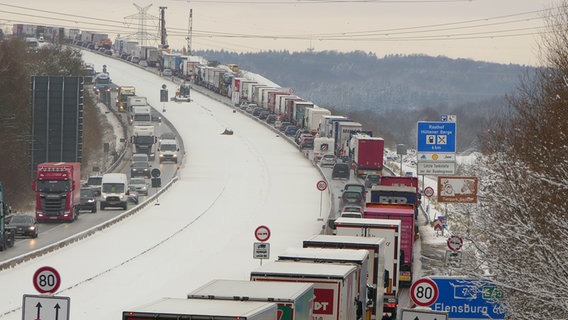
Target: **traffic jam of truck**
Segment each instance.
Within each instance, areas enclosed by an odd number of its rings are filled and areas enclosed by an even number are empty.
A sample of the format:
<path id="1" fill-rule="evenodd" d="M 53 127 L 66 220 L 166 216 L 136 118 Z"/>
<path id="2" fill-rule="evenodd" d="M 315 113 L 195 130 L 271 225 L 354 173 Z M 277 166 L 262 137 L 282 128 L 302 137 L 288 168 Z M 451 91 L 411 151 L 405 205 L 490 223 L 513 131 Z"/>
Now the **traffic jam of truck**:
<path id="1" fill-rule="evenodd" d="M 421 192 L 417 177 L 390 176 L 384 168 L 385 142 L 358 122 L 343 116 L 332 115 L 330 111 L 295 95 L 294 90 L 244 77 L 236 65 L 209 66 L 203 58 L 167 53 L 123 39 L 117 39 L 112 46 L 112 55 L 129 62 L 157 68 L 162 72 L 167 69 L 183 83 L 174 99 L 191 103 L 190 89 L 207 90 L 229 98 L 235 111 L 258 119 L 296 144 L 301 152 L 311 156 L 314 164 L 323 172 L 324 164 L 333 172 L 342 165 L 347 165 L 347 184 L 361 184 L 361 205 L 345 205 L 342 209 L 361 216 L 341 216 L 341 212 L 330 212 L 330 222 L 323 232 L 279 254 L 277 259 L 251 271 L 248 280 L 214 280 L 188 294 L 186 299 L 166 298 L 126 310 L 122 314 L 122 320 L 161 319 L 225 319 L 396 320 L 400 309 L 410 306 L 400 304 L 401 288 L 410 288 L 418 271 L 414 269 L 415 241 L 419 238 L 416 222 L 421 201 Z M 39 165 L 31 186 L 36 193 L 35 218 L 39 221 L 58 221 L 71 222 L 77 219 L 80 205 L 81 164 L 77 162 L 47 162 Z M 159 162 L 178 162 L 179 145 L 175 139 L 159 139 L 156 131 L 154 115 L 146 99 L 132 86 L 122 86 L 117 88 L 116 111 L 127 114 L 129 139 L 135 159 L 143 155 L 145 163 L 159 157 Z M 124 174 L 105 173 L 99 190 L 101 207 L 114 206 L 125 209 L 133 191 Z M 9 214 L 3 198 L 3 187 L 0 182 L 0 250 L 14 245 L 13 228 L 5 226 L 4 219 Z M 92 32 L 84 37 L 80 31 L 67 41 L 77 44 L 94 41 Z M 133 159 L 131 175 L 139 167 Z M 364 179 L 371 176 L 378 177 L 367 184 Z"/>

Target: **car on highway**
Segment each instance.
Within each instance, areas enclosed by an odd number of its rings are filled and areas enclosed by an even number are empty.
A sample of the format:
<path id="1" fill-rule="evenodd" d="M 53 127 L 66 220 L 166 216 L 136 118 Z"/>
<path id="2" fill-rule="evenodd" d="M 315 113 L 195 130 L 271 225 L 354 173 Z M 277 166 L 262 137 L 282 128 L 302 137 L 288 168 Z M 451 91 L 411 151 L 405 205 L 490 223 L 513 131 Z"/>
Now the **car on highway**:
<path id="1" fill-rule="evenodd" d="M 77 205 L 77 210 L 81 211 L 82 210 L 88 210 L 92 213 L 97 213 L 97 198 L 100 194 L 100 189 L 96 189 L 89 187 L 84 187 L 80 189 L 80 201 L 78 207 Z"/>
<path id="2" fill-rule="evenodd" d="M 149 158 L 147 154 L 140 153 L 136 153 L 132 155 L 131 160 L 132 163 L 141 162 L 149 162 Z"/>
<path id="3" fill-rule="evenodd" d="M 366 195 L 366 189 L 364 184 L 356 183 L 348 183 L 344 185 L 342 191 L 355 191 L 360 192 L 363 198 L 365 199 Z"/>
<path id="4" fill-rule="evenodd" d="M 297 130 L 297 126 L 295 125 L 289 125 L 285 128 L 284 133 L 285 135 L 289 136 L 293 136 Z"/>
<path id="5" fill-rule="evenodd" d="M 131 178 L 129 182 L 129 186 L 134 188 L 139 195 L 148 195 L 148 189 L 149 185 L 145 178 Z"/>
<path id="6" fill-rule="evenodd" d="M 9 218 L 8 226 L 15 228 L 15 235 L 20 236 L 24 236 L 34 238 L 38 238 L 38 230 L 36 218 L 34 216 L 22 214 L 14 215 Z"/>
<path id="7" fill-rule="evenodd" d="M 340 178 L 349 180 L 350 176 L 350 168 L 349 164 L 345 163 L 337 163 L 333 165 L 332 174 L 332 179 L 340 179 Z"/>
<path id="8" fill-rule="evenodd" d="M 172 76 L 173 74 L 172 70 L 168 68 L 164 69 L 162 72 L 162 76 Z"/>
<path id="9" fill-rule="evenodd" d="M 151 178 L 151 165 L 147 162 L 135 162 L 131 164 L 131 177 L 138 177 L 143 176 L 141 177 Z"/>
<path id="10" fill-rule="evenodd" d="M 325 154 L 321 157 L 320 162 L 320 166 L 322 167 L 329 166 L 333 166 L 335 165 L 337 161 L 337 157 L 333 154 Z"/>
<path id="11" fill-rule="evenodd" d="M 344 206 L 350 205 L 357 206 L 364 208 L 365 204 L 365 199 L 361 194 L 359 191 L 353 191 L 345 190 L 339 198 L 340 199 L 339 210 L 343 210 Z"/>
<path id="12" fill-rule="evenodd" d="M 340 215 L 341 217 L 356 218 L 363 218 L 364 216 L 364 212 L 361 206 L 347 205 L 345 205 L 342 210 Z"/>
<path id="13" fill-rule="evenodd" d="M 374 185 L 380 185 L 381 175 L 377 174 L 367 174 L 365 178 L 364 183 L 366 188 L 369 189 Z"/>
<path id="14" fill-rule="evenodd" d="M 84 186 L 95 190 L 96 194 L 96 196 L 100 196 L 101 193 L 102 177 L 101 175 L 92 175 L 94 176 L 89 176 Z"/>
<path id="15" fill-rule="evenodd" d="M 290 125 L 291 125 L 291 123 L 286 121 L 282 121 L 282 123 L 281 121 L 278 127 L 279 131 L 280 131 L 284 132 L 286 128 Z"/>

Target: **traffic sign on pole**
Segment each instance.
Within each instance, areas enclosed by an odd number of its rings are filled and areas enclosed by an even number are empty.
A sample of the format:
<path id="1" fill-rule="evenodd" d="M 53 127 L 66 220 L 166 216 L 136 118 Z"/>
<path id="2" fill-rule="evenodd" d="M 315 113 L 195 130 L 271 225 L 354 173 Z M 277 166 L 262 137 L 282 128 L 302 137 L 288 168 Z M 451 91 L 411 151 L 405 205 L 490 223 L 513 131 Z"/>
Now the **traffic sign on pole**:
<path id="1" fill-rule="evenodd" d="M 457 251 L 461 249 L 463 245 L 463 239 L 457 236 L 453 235 L 452 236 L 448 238 L 447 243 L 448 248 L 453 251 Z"/>
<path id="2" fill-rule="evenodd" d="M 255 229 L 255 237 L 258 241 L 263 242 L 269 240 L 270 236 L 271 235 L 270 230 L 267 226 L 261 225 Z"/>
<path id="3" fill-rule="evenodd" d="M 33 278 L 33 284 L 36 290 L 40 293 L 53 293 L 57 291 L 59 287 L 61 282 L 61 278 L 58 272 L 53 267 L 45 266 L 40 268 L 34 273 Z"/>
<path id="4" fill-rule="evenodd" d="M 328 185 L 326 181 L 322 180 L 321 180 L 319 181 L 318 181 L 316 186 L 319 191 L 323 191 L 326 190 Z"/>
<path id="5" fill-rule="evenodd" d="M 432 305 L 437 299 L 439 294 L 438 287 L 435 282 L 428 278 L 421 278 L 414 282 L 411 287 L 410 292 L 411 298 L 414 303 L 418 306 L 425 307 Z"/>
<path id="6" fill-rule="evenodd" d="M 40 319 L 45 320 L 68 320 L 70 311 L 70 298 L 68 297 L 47 296 L 41 295 L 23 295 L 23 301 L 22 320 L 36 320 Z"/>
<path id="7" fill-rule="evenodd" d="M 448 320 L 448 313 L 446 312 L 428 310 L 414 309 L 402 309 L 402 313 L 401 320 Z"/>
<path id="8" fill-rule="evenodd" d="M 434 194 L 434 189 L 431 187 L 426 187 L 424 190 L 424 195 L 429 198 L 433 196 Z"/>

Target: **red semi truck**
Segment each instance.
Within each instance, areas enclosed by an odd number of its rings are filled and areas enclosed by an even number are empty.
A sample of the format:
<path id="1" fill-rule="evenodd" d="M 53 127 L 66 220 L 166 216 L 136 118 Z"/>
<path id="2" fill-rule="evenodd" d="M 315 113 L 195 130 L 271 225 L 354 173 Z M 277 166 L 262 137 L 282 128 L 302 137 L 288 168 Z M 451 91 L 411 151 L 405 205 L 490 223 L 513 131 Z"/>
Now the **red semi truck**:
<path id="1" fill-rule="evenodd" d="M 399 282 L 401 286 L 409 287 L 412 283 L 413 265 L 413 250 L 416 232 L 416 229 L 414 215 L 414 205 L 410 204 L 396 204 L 374 203 L 366 203 L 364 214 L 364 218 L 368 218 L 394 220 L 401 220 L 401 230 L 400 239 L 401 245 L 400 249 L 399 274 Z"/>
<path id="2" fill-rule="evenodd" d="M 36 176 L 32 184 L 32 188 L 36 193 L 36 204 L 35 213 L 37 221 L 55 220 L 72 222 L 77 219 L 78 213 L 77 206 L 80 202 L 80 162 L 47 162 L 38 164 Z"/>

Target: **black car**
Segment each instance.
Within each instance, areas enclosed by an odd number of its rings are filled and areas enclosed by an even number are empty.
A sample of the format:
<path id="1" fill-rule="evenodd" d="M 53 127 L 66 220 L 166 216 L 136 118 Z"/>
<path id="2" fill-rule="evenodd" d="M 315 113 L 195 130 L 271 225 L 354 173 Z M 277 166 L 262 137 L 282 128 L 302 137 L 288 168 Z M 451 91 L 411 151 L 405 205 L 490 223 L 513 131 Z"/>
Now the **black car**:
<path id="1" fill-rule="evenodd" d="M 345 206 L 349 205 L 350 206 L 358 206 L 362 208 L 363 208 L 365 204 L 365 200 L 364 198 L 359 191 L 351 191 L 345 190 L 340 197 L 339 196 L 340 202 L 339 209 L 342 210 Z"/>
<path id="2" fill-rule="evenodd" d="M 333 166 L 332 173 L 332 179 L 336 179 L 340 178 L 349 179 L 350 177 L 350 168 L 349 164 L 345 163 L 337 163 Z"/>
<path id="3" fill-rule="evenodd" d="M 381 175 L 377 174 L 368 174 L 365 178 L 365 187 L 368 189 L 372 187 L 374 185 L 380 185 Z"/>
<path id="4" fill-rule="evenodd" d="M 38 230 L 37 223 L 35 217 L 28 215 L 13 215 L 9 220 L 8 226 L 14 228 L 15 228 L 15 235 L 25 236 L 33 238 L 38 238 Z"/>
<path id="5" fill-rule="evenodd" d="M 274 124 L 276 120 L 276 115 L 274 114 L 269 114 L 266 119 L 265 121 L 269 124 Z"/>
<path id="6" fill-rule="evenodd" d="M 268 119 L 266 118 L 270 115 L 270 111 L 266 110 L 263 111 L 262 110 L 258 116 L 259 119 L 263 120 Z"/>
<path id="7" fill-rule="evenodd" d="M 346 191 L 354 191 L 359 192 L 362 196 L 364 200 L 366 196 L 366 189 L 365 185 L 358 183 L 348 183 L 344 185 L 343 190 Z"/>
<path id="8" fill-rule="evenodd" d="M 142 176 L 147 178 L 151 178 L 151 167 L 149 163 L 147 162 L 136 162 L 131 164 L 131 177 L 137 177 Z"/>
<path id="9" fill-rule="evenodd" d="M 85 188 L 81 188 L 80 191 L 80 202 L 77 208 L 79 210 L 88 210 L 92 212 L 92 213 L 96 213 L 97 211 L 97 195 L 98 197 L 97 189 L 87 187 Z"/>

